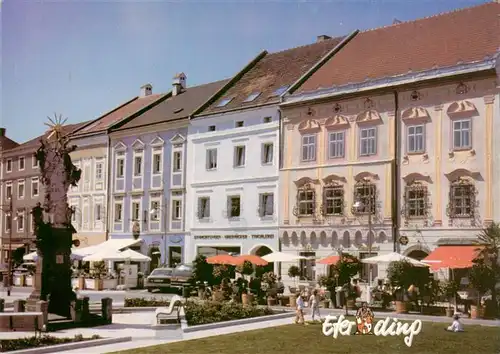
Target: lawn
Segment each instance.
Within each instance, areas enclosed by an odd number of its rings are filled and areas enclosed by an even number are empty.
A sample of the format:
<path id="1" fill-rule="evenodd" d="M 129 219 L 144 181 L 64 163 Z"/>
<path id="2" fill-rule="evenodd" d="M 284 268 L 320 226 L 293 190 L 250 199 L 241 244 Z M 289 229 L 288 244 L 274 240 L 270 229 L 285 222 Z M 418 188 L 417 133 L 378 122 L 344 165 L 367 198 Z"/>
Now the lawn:
<path id="1" fill-rule="evenodd" d="M 336 338 L 323 336 L 321 324 L 314 324 L 306 326 L 294 325 L 288 325 L 201 339 L 192 340 L 163 345 L 118 352 L 113 354 L 155 354 L 159 353 L 206 354 L 292 354 L 351 353 L 390 354 L 394 353 L 417 354 L 427 354 L 431 353 L 442 354 L 470 353 L 493 354 L 500 354 L 500 331 L 498 327 L 465 326 L 465 333 L 451 333 L 444 330 L 445 324 L 424 322 L 421 333 L 414 338 L 412 346 L 408 348 L 404 343 L 403 336 L 386 337 L 376 336 L 340 336 Z"/>

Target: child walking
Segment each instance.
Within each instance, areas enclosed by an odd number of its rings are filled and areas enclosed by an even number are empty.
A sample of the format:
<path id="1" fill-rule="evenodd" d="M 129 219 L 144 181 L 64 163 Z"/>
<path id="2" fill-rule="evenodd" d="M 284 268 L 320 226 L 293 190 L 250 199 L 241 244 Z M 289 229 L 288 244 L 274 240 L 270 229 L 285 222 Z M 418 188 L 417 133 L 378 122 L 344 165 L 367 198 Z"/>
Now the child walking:
<path id="1" fill-rule="evenodd" d="M 304 310 L 305 306 L 303 296 L 303 294 L 299 294 L 296 301 L 296 314 L 295 323 L 298 324 L 304 324 Z"/>
<path id="2" fill-rule="evenodd" d="M 319 304 L 319 300 L 318 291 L 315 289 L 310 297 L 309 301 L 312 313 L 312 321 L 315 321 L 315 317 L 317 316 L 319 321 L 321 321 L 320 308 Z"/>

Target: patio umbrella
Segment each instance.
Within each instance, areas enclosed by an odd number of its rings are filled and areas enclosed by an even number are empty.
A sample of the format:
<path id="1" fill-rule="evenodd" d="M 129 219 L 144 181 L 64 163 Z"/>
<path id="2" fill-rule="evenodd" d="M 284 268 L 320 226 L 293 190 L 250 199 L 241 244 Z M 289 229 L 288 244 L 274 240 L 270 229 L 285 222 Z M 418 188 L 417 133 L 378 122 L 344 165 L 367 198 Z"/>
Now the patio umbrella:
<path id="1" fill-rule="evenodd" d="M 273 253 L 263 256 L 262 259 L 268 262 L 290 262 L 295 261 L 301 259 L 306 259 L 306 257 L 288 253 L 278 252 L 273 252 Z"/>
<path id="2" fill-rule="evenodd" d="M 361 260 L 362 263 L 371 264 L 381 264 L 402 261 L 408 262 L 414 266 L 419 267 L 428 267 L 429 265 L 409 257 L 405 256 L 395 252 L 368 258 L 362 259 Z"/>
<path id="3" fill-rule="evenodd" d="M 331 265 L 335 264 L 340 260 L 340 256 L 336 255 L 332 255 L 322 259 L 317 262 L 318 264 Z"/>
<path id="4" fill-rule="evenodd" d="M 38 257 L 37 252 L 35 251 L 24 255 L 23 258 L 23 260 L 28 261 L 37 261 Z M 72 254 L 71 252 L 70 259 L 73 260 L 81 260 L 83 257 L 75 252 L 75 249 L 72 249 Z"/>
<path id="5" fill-rule="evenodd" d="M 235 261 L 236 265 L 242 264 L 246 261 L 247 261 L 257 266 L 264 266 L 268 264 L 268 261 L 267 261 L 260 257 L 255 255 L 243 255 L 236 257 Z"/>
<path id="6" fill-rule="evenodd" d="M 227 265 L 235 265 L 236 259 L 237 258 L 227 254 L 222 254 L 220 255 L 212 256 L 207 258 L 206 260 L 208 264 Z"/>
<path id="7" fill-rule="evenodd" d="M 151 261 L 151 258 L 147 256 L 135 251 L 130 249 L 127 249 L 119 253 L 126 259 L 126 260 L 134 262 L 147 262 Z"/>
<path id="8" fill-rule="evenodd" d="M 123 261 L 127 260 L 127 257 L 126 257 L 120 252 L 117 250 L 105 249 L 101 251 L 84 257 L 83 261 L 93 262 L 108 261 Z"/>

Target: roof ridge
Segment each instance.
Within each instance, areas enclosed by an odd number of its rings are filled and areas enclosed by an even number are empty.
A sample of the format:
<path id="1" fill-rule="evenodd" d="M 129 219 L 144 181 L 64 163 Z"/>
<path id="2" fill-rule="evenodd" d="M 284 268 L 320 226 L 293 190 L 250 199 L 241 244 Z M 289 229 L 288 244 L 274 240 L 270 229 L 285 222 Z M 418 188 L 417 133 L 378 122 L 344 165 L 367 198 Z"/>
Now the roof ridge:
<path id="1" fill-rule="evenodd" d="M 318 45 L 318 44 L 336 40 L 337 41 L 341 40 L 346 37 L 347 37 L 347 35 L 343 35 L 341 36 L 332 37 L 319 42 L 315 42 L 302 45 L 290 48 L 289 48 L 274 52 L 269 52 L 267 56 L 265 57 L 268 57 L 277 54 L 282 54 L 282 53 L 295 50 L 310 46 Z"/>
<path id="2" fill-rule="evenodd" d="M 458 8 L 451 10 L 415 19 L 411 20 L 403 21 L 383 26 L 372 28 L 361 31 L 360 30 L 360 34 L 386 28 L 395 27 L 403 25 L 417 22 L 430 19 L 437 17 L 444 16 L 459 12 L 476 8 L 493 4 L 499 4 L 496 0 L 492 0 L 494 1 L 487 2 L 480 4 L 468 7 Z"/>

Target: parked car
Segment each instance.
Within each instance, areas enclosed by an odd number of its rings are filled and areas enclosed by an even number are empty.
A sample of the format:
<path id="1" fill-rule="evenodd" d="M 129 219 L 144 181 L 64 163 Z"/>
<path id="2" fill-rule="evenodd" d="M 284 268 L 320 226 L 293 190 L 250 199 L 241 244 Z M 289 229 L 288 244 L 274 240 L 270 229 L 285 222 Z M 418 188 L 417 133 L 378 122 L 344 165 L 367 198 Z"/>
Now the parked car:
<path id="1" fill-rule="evenodd" d="M 166 290 L 170 288 L 171 277 L 174 269 L 170 268 L 155 268 L 151 273 L 146 279 L 144 286 L 148 291 L 148 292 L 152 292 L 154 290 Z"/>

